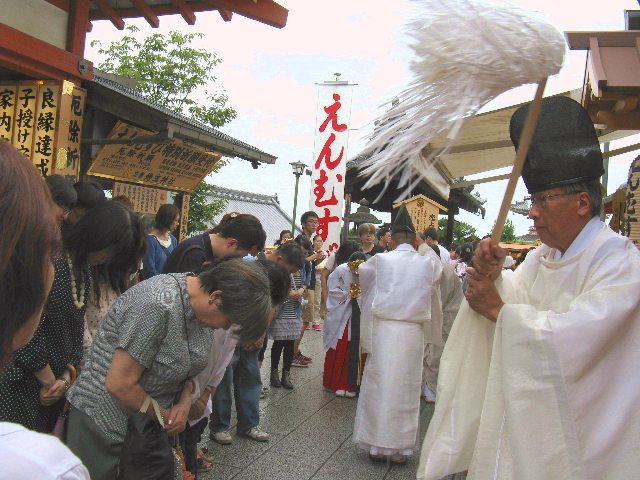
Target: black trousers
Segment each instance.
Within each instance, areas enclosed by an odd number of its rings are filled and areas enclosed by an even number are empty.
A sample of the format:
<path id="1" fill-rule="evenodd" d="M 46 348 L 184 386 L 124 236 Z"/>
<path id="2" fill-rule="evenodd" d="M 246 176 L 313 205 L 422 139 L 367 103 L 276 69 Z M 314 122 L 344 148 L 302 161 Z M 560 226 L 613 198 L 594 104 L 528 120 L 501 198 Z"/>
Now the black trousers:
<path id="1" fill-rule="evenodd" d="M 197 450 L 198 443 L 205 428 L 207 425 L 208 419 L 206 416 L 190 427 L 188 423 L 185 429 L 180 435 L 180 444 L 182 448 L 184 456 L 186 469 L 195 475 L 196 480 L 198 479 L 198 473 Z"/>
<path id="2" fill-rule="evenodd" d="M 289 371 L 292 364 L 294 352 L 294 340 L 274 340 L 271 350 L 271 370 L 277 370 L 279 366 L 280 355 L 283 351 L 283 371 Z"/>

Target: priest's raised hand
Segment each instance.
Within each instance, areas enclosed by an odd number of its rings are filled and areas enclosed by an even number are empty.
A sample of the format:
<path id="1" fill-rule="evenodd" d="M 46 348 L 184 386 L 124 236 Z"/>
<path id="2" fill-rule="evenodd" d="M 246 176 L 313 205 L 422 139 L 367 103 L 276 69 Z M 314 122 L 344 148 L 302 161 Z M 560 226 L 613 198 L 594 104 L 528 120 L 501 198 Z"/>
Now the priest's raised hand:
<path id="1" fill-rule="evenodd" d="M 468 277 L 468 286 L 465 295 L 470 307 L 479 314 L 494 322 L 496 322 L 504 303 L 496 287 L 494 282 L 490 277 L 480 274 L 477 269 L 469 267 L 467 271 Z"/>

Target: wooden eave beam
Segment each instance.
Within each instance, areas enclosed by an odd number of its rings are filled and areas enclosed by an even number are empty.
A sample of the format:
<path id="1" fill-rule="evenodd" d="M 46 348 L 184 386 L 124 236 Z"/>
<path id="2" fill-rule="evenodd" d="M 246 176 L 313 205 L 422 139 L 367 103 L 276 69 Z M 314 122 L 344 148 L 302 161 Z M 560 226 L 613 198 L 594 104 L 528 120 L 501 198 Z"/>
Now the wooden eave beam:
<path id="1" fill-rule="evenodd" d="M 219 10 L 218 10 L 220 15 L 225 22 L 227 22 L 231 21 L 233 14 L 233 12 L 228 10 L 221 9 Z"/>
<path id="2" fill-rule="evenodd" d="M 122 16 L 119 15 L 109 4 L 106 0 L 92 0 L 94 4 L 98 7 L 104 16 L 104 17 L 100 19 L 106 19 L 110 20 L 113 25 L 119 30 L 124 30 L 125 24 Z M 138 13 L 136 17 L 140 16 L 137 9 L 132 9 Z"/>
<path id="3" fill-rule="evenodd" d="M 150 7 L 157 16 L 182 14 L 179 4 L 185 0 L 172 0 L 173 5 L 163 5 Z M 186 3 L 188 11 L 194 12 L 200 12 L 216 10 L 216 8 L 208 3 L 201 1 L 202 2 Z M 122 19 L 131 18 L 140 18 L 140 12 L 134 8 L 118 8 L 117 13 Z M 109 17 L 104 14 L 104 12 L 94 10 L 89 12 L 89 19 L 92 21 L 109 20 Z"/>
<path id="4" fill-rule="evenodd" d="M 179 9 L 180 13 L 187 24 L 194 25 L 196 21 L 196 17 L 194 12 L 187 3 L 183 0 L 172 0 L 172 3 Z"/>
<path id="5" fill-rule="evenodd" d="M 208 0 L 206 2 L 220 10 L 228 10 L 243 16 L 277 28 L 282 28 L 286 25 L 288 14 L 288 10 L 272 0 L 260 0 L 256 2 L 252 0 Z"/>
<path id="6" fill-rule="evenodd" d="M 90 80 L 93 76 L 93 64 L 85 60 L 81 56 L 61 49 L 6 25 L 0 23 L 0 37 L 4 39 L 0 43 L 0 63 L 13 70 L 38 78 L 61 80 L 70 80 L 78 84 L 83 80 Z M 78 71 L 81 60 L 87 68 L 85 74 Z"/>
<path id="7" fill-rule="evenodd" d="M 70 5 L 70 0 L 45 0 L 46 2 L 51 4 L 65 11 L 69 11 Z"/>
<path id="8" fill-rule="evenodd" d="M 148 6 L 144 0 L 130 0 L 134 6 L 142 15 L 149 24 L 154 28 L 159 28 L 159 18 L 152 9 Z"/>

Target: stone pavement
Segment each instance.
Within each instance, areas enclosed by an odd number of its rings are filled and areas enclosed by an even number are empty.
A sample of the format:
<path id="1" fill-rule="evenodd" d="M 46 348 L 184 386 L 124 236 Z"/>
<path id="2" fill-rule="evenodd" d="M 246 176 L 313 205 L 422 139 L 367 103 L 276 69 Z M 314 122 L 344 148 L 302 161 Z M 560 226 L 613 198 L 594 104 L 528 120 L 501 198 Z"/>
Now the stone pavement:
<path id="1" fill-rule="evenodd" d="M 203 437 L 203 444 L 207 444 L 215 465 L 212 471 L 200 474 L 200 479 L 233 480 L 291 480 L 376 479 L 403 480 L 415 479 L 419 457 L 415 456 L 405 465 L 400 467 L 372 463 L 365 452 L 356 448 L 351 439 L 357 399 L 337 398 L 334 394 L 324 391 L 322 385 L 322 373 L 324 357 L 322 346 L 322 332 L 305 331 L 301 350 L 315 361 L 306 368 L 292 367 L 293 390 L 272 387 L 269 395 L 261 401 L 261 428 L 272 435 L 269 442 L 261 443 L 236 435 L 236 429 L 232 428 L 233 444 L 224 446 L 209 440 L 208 428 Z M 429 420 L 433 412 L 433 406 L 421 402 L 420 429 L 420 440 L 424 437 Z M 262 370 L 263 385 L 269 385 L 270 343 Z M 235 426 L 235 410 L 232 414 L 232 421 Z"/>

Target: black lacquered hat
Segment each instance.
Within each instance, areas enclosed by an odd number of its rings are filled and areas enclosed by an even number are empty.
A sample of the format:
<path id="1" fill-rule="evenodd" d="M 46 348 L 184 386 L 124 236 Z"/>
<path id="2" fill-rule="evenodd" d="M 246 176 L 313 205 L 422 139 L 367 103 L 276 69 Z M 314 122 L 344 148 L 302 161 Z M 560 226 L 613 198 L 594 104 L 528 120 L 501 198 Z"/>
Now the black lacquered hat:
<path id="1" fill-rule="evenodd" d="M 533 139 L 521 175 L 530 194 L 541 191 L 571 184 L 595 180 L 604 175 L 603 159 L 596 131 L 588 114 L 579 103 L 566 96 L 558 96 L 543 99 L 540 115 Z M 517 149 L 530 103 L 521 107 L 512 115 L 510 125 L 510 134 L 513 144 Z"/>
<path id="2" fill-rule="evenodd" d="M 408 211 L 404 204 L 399 207 L 398 212 L 395 217 L 393 223 L 391 233 L 411 233 L 415 234 L 416 232 Z"/>

